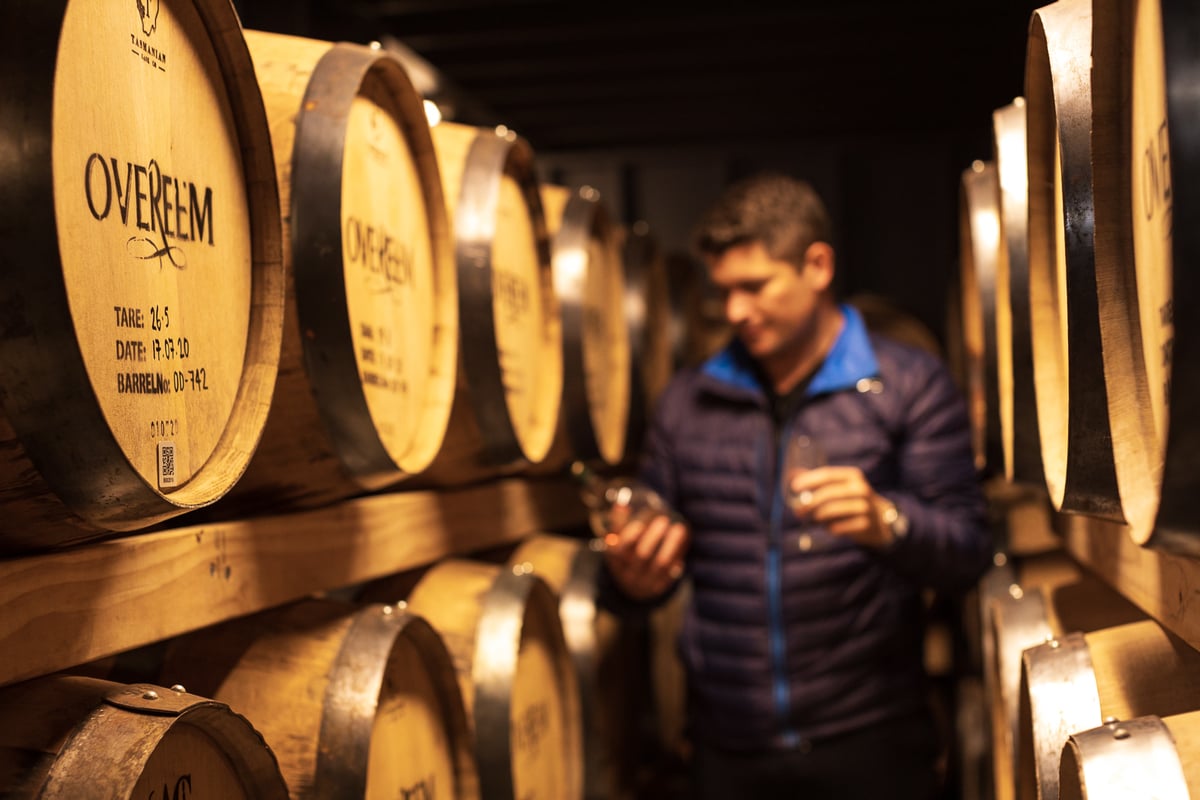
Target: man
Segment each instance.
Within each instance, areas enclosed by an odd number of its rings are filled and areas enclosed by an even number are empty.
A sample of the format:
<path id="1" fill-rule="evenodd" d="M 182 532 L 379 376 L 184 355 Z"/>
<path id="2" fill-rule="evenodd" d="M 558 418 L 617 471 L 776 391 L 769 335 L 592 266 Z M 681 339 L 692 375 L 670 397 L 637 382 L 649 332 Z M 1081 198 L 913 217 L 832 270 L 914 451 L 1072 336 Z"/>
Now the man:
<path id="1" fill-rule="evenodd" d="M 809 185 L 778 175 L 762 175 L 732 186 L 702 221 L 697 239 L 736 336 L 729 346 L 698 368 L 682 371 L 664 392 L 644 452 L 642 476 L 686 521 L 630 519 L 608 536 L 607 578 L 634 603 L 657 603 L 675 586 L 686 566 L 694 591 L 681 633 L 681 654 L 688 673 L 689 719 L 696 798 L 929 798 L 934 790 L 937 743 L 925 698 L 921 588 L 966 589 L 984 572 L 991 552 L 963 400 L 940 361 L 924 351 L 868 333 L 856 311 L 835 301 L 832 288 L 835 266 L 828 216 Z M 783 477 L 781 459 L 787 442 L 800 434 L 819 442 L 827 464 Z M 783 501 L 786 482 L 797 500 L 790 506 Z"/>

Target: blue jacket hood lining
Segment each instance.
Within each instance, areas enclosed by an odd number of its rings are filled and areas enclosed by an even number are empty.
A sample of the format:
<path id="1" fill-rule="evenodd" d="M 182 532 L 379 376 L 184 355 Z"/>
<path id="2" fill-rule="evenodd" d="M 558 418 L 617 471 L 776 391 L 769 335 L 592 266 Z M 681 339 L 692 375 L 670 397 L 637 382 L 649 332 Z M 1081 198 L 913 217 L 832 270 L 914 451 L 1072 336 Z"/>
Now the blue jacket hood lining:
<path id="1" fill-rule="evenodd" d="M 849 304 L 840 304 L 846 323 L 807 389 L 806 396 L 812 396 L 853 388 L 861 379 L 878 377 L 879 367 L 865 324 L 859 312 Z M 702 374 L 728 387 L 761 395 L 763 390 L 749 355 L 740 341 L 736 339 L 702 365 Z"/>

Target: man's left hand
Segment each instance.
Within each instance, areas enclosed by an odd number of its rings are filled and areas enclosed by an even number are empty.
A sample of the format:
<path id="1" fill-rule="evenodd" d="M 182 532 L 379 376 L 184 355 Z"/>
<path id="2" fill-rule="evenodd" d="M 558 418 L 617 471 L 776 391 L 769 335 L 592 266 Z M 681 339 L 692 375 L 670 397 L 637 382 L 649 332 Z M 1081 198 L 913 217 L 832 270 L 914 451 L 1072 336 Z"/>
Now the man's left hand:
<path id="1" fill-rule="evenodd" d="M 894 540 L 892 528 L 885 520 L 885 513 L 893 507 L 890 502 L 876 493 L 859 468 L 850 466 L 824 466 L 800 472 L 793 477 L 791 487 L 800 500 L 791 507 L 796 515 L 824 526 L 831 534 L 848 538 L 861 545 L 879 549 L 888 547 Z"/>

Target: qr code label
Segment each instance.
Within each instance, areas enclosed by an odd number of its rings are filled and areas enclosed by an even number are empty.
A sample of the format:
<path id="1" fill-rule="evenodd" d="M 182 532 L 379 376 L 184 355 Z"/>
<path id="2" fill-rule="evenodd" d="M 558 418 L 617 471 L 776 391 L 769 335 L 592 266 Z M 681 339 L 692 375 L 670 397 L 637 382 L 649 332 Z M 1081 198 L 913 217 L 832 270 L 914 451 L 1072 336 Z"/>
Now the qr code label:
<path id="1" fill-rule="evenodd" d="M 157 443 L 158 483 L 160 487 L 173 487 L 177 484 L 175 455 L 176 451 L 175 443 L 171 441 L 161 441 Z"/>

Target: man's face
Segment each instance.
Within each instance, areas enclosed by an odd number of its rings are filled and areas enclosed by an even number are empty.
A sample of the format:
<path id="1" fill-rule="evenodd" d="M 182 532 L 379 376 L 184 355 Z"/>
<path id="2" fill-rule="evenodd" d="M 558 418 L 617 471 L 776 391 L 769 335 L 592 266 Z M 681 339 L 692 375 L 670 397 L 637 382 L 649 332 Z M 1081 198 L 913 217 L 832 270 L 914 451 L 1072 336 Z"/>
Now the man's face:
<path id="1" fill-rule="evenodd" d="M 828 271 L 816 267 L 809 258 L 802 270 L 788 262 L 772 258 L 761 242 L 749 242 L 731 248 L 710 261 L 710 276 L 724 300 L 725 316 L 751 356 L 761 361 L 767 361 L 803 351 L 816 330 L 816 309 L 822 292 L 829 284 Z"/>

